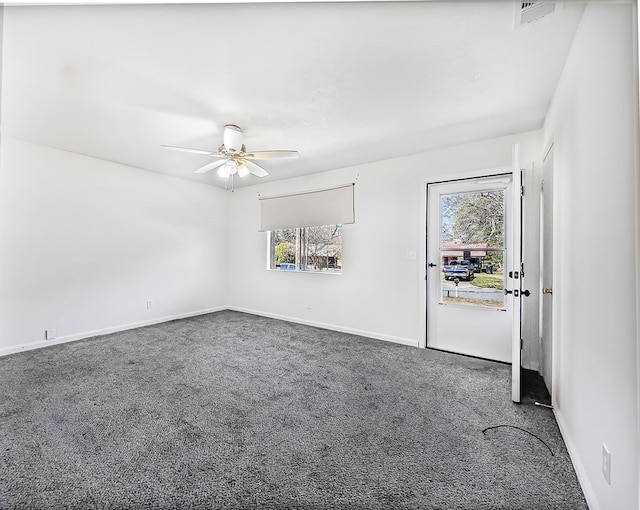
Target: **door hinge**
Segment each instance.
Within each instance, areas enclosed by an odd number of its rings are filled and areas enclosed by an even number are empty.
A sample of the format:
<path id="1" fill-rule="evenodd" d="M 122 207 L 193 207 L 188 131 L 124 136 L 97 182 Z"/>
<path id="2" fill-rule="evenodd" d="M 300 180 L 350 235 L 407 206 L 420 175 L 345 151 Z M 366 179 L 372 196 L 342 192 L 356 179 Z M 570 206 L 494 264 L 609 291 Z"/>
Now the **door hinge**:
<path id="1" fill-rule="evenodd" d="M 523 350 L 523 340 L 521 337 L 520 342 L 520 349 Z"/>
<path id="2" fill-rule="evenodd" d="M 524 195 L 524 186 L 521 185 L 520 188 L 520 197 L 523 197 Z"/>

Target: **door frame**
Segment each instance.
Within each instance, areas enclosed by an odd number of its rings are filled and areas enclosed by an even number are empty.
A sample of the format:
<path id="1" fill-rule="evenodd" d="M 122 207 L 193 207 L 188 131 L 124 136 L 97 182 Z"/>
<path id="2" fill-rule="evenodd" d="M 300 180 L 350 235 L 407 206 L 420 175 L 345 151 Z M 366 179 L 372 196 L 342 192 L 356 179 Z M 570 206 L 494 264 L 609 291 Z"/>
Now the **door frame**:
<path id="1" fill-rule="evenodd" d="M 552 320 L 551 331 L 551 388 L 548 389 L 551 397 L 551 405 L 555 407 L 557 404 L 556 398 L 558 392 L 553 390 L 558 381 L 559 373 L 559 362 L 560 350 L 559 337 L 561 317 L 559 309 L 559 300 L 552 298 L 551 309 Z M 558 235 L 557 222 L 557 173 L 555 167 L 555 158 L 554 158 L 552 174 L 552 184 L 553 192 L 551 204 L 551 242 L 552 246 L 551 261 L 553 270 L 552 275 L 551 287 L 556 294 L 559 289 L 558 280 L 556 268 L 558 264 L 558 250 L 561 240 Z M 554 140 L 551 138 L 545 148 L 542 159 L 541 172 L 543 171 L 544 162 L 549 155 L 555 148 Z M 543 272 L 542 261 L 542 253 L 540 259 L 541 264 L 540 271 L 540 282 L 542 285 Z M 543 315 L 543 309 L 541 305 L 539 309 L 540 318 L 538 318 L 542 327 Z M 540 285 L 540 295 L 542 300 L 542 286 Z M 541 232 L 541 251 L 542 249 L 542 230 Z M 542 217 L 542 203 L 540 213 Z M 540 327 L 540 335 L 542 335 L 542 330 Z M 542 355 L 541 349 L 539 354 Z"/>

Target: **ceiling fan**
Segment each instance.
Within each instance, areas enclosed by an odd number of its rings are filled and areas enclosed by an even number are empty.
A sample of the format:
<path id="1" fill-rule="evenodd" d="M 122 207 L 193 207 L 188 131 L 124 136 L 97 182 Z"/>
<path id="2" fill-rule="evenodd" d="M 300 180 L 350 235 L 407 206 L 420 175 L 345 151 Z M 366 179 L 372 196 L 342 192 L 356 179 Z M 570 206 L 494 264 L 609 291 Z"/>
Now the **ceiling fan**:
<path id="1" fill-rule="evenodd" d="M 162 145 L 163 148 L 174 150 L 208 155 L 218 159 L 198 169 L 193 173 L 206 173 L 218 167 L 217 173 L 224 178 L 232 177 L 237 174 L 241 178 L 245 177 L 250 174 L 260 177 L 268 175 L 267 171 L 252 160 L 285 159 L 293 159 L 298 157 L 298 152 L 291 150 L 247 151 L 243 141 L 242 129 L 235 125 L 229 124 L 224 126 L 223 137 L 223 142 L 216 152 L 174 146 Z"/>

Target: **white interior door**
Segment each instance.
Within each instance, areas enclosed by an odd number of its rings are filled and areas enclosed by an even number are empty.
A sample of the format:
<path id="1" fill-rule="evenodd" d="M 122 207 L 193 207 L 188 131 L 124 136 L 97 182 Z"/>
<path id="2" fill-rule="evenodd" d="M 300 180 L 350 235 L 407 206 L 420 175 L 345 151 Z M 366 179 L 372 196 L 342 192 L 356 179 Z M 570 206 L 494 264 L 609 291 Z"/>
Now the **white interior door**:
<path id="1" fill-rule="evenodd" d="M 512 359 L 513 310 L 514 296 L 505 294 L 508 273 L 515 270 L 512 254 L 515 246 L 513 234 L 514 224 L 512 175 L 506 173 L 501 175 L 432 184 L 428 185 L 427 278 L 427 347 L 510 363 Z M 474 266 L 472 275 L 463 271 L 470 266 Z"/>
<path id="2" fill-rule="evenodd" d="M 541 339 L 540 346 L 541 350 L 540 371 L 549 393 L 552 394 L 553 356 L 552 326 L 553 322 L 553 294 L 553 173 L 553 148 L 552 146 L 543 162 L 543 175 L 541 195 L 541 291 L 540 295 L 541 325 Z"/>
<path id="3" fill-rule="evenodd" d="M 521 375 L 522 343 L 521 329 L 522 323 L 522 300 L 523 296 L 522 283 L 523 274 L 522 265 L 522 177 L 519 156 L 519 145 L 514 145 L 512 151 L 512 190 L 513 198 L 510 210 L 512 221 L 510 225 L 511 241 L 510 245 L 511 253 L 511 269 L 507 275 L 507 288 L 504 292 L 511 298 L 512 322 L 512 333 L 511 337 L 512 351 L 512 402 L 521 402 L 521 395 L 522 379 Z"/>

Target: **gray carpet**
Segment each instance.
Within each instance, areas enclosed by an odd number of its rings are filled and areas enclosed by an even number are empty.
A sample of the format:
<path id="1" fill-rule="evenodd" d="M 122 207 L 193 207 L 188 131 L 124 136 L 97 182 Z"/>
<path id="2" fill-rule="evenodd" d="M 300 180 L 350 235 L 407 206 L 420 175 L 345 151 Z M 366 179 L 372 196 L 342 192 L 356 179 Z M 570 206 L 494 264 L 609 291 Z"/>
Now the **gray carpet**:
<path id="1" fill-rule="evenodd" d="M 413 348 L 235 312 L 227 311 L 7 356 L 0 359 L 0 508 L 135 508 L 468 509 L 587 509 L 552 412 L 527 401 L 520 405 L 510 403 L 510 368 L 504 365 L 435 351 Z"/>

